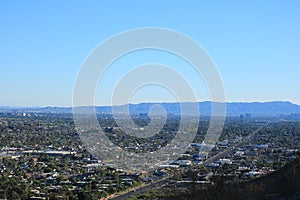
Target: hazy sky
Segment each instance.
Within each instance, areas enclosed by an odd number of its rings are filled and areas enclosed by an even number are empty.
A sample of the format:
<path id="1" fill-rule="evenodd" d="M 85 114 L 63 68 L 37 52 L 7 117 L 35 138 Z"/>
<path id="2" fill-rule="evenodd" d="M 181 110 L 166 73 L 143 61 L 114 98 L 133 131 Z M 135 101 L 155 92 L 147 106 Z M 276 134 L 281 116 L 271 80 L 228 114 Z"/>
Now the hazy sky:
<path id="1" fill-rule="evenodd" d="M 93 49 L 100 43 L 111 36 L 130 29 L 144 27 L 159 27 L 172 29 L 187 35 L 199 43 L 211 57 L 221 74 L 226 92 L 226 101 L 260 101 L 285 100 L 300 104 L 300 10 L 300 1 L 278 1 L 274 0 L 266 1 L 180 1 L 107 1 L 0 1 L 0 66 L 1 70 L 0 87 L 0 105 L 25 106 L 39 105 L 71 106 L 72 102 L 73 87 L 81 65 Z M 130 68 L 143 63 L 156 62 L 162 62 L 168 64 L 181 73 L 188 79 L 196 90 L 199 83 L 199 90 L 197 94 L 199 101 L 209 99 L 204 89 L 203 80 L 198 80 L 193 74 L 192 70 L 186 70 L 189 66 L 176 58 L 166 54 L 155 51 L 144 51 L 123 58 L 113 66 L 112 73 L 107 73 L 103 80 L 107 85 L 104 89 L 98 88 L 96 98 L 98 104 L 108 104 L 108 97 L 115 77 Z M 133 102 L 146 101 L 174 101 L 173 97 L 163 89 L 153 86 L 148 86 L 136 93 Z"/>

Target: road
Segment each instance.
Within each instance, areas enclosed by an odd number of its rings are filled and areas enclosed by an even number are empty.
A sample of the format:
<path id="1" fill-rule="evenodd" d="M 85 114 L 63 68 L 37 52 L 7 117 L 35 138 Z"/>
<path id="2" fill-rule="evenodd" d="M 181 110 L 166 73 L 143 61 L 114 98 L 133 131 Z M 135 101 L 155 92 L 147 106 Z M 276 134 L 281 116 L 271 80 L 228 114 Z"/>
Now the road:
<path id="1" fill-rule="evenodd" d="M 114 200 L 125 200 L 132 196 L 138 195 L 139 194 L 144 193 L 154 188 L 160 187 L 169 182 L 169 180 L 174 176 L 170 176 L 159 180 L 153 183 L 147 184 L 144 185 L 130 190 L 112 198 L 109 199 Z"/>

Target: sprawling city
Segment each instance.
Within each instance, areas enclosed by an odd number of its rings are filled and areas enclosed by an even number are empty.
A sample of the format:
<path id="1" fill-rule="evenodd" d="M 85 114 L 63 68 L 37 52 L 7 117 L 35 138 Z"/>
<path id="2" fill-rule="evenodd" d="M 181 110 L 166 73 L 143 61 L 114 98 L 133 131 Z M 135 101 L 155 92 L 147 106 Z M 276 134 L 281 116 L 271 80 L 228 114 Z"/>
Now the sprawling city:
<path id="1" fill-rule="evenodd" d="M 296 114 L 264 117 L 255 117 L 248 113 L 235 116 L 227 117 L 219 140 L 209 153 L 204 153 L 200 150 L 207 145 L 203 141 L 208 128 L 210 118 L 205 116 L 200 118 L 198 131 L 194 140 L 178 159 L 168 165 L 158 166 L 150 172 L 135 172 L 113 167 L 94 157 L 82 143 L 76 131 L 71 113 L 42 112 L 43 110 L 6 109 L 1 112 L 0 117 L 1 147 L 0 151 L 1 161 L 0 165 L 1 175 L 0 196 L 6 199 L 160 199 L 184 199 L 196 192 L 202 193 L 203 198 L 217 199 L 222 195 L 228 199 L 241 197 L 247 198 L 250 193 L 257 198 L 261 198 L 261 188 L 252 187 L 250 191 L 242 193 L 232 186 L 237 191 L 230 193 L 231 189 L 227 189 L 227 193 L 216 187 L 226 187 L 230 185 L 251 184 L 256 180 L 271 175 L 284 168 L 287 164 L 295 162 L 299 164 L 300 136 L 300 115 Z M 169 115 L 165 125 L 159 133 L 149 138 L 137 138 L 126 134 L 118 126 L 111 114 L 99 113 L 98 119 L 106 135 L 123 149 L 136 153 L 157 151 L 172 140 L 178 129 L 181 116 Z M 143 113 L 134 117 L 134 121 L 142 128 L 148 124 L 151 119 L 147 114 Z M 276 191 L 264 191 L 264 198 L 271 196 L 279 198 L 282 194 L 280 189 Z M 300 189 L 298 185 L 288 186 L 294 199 L 299 197 L 300 193 L 295 193 L 294 187 Z M 299 177 L 299 171 L 295 170 L 285 178 Z M 240 187 L 241 191 L 246 190 Z"/>

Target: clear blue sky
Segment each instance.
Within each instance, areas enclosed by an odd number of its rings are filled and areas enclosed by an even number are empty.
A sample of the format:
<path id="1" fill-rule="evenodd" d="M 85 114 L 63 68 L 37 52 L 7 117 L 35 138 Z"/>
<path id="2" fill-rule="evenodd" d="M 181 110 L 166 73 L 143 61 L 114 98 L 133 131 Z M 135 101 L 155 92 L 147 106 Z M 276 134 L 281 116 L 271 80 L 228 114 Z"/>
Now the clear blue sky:
<path id="1" fill-rule="evenodd" d="M 139 27 L 159 27 L 171 29 L 181 32 L 189 36 L 201 44 L 215 62 L 222 76 L 226 92 L 227 101 L 262 101 L 285 100 L 300 104 L 300 1 L 279 1 L 273 0 L 263 1 L 152 1 L 27 1 L 0 1 L 0 66 L 1 70 L 0 87 L 0 105 L 23 106 L 44 106 L 48 105 L 57 106 L 72 106 L 73 85 L 82 63 L 92 49 L 107 38 L 120 32 Z M 148 101 L 157 101 L 154 90 L 145 88 Z M 130 66 L 135 65 L 134 56 L 131 60 Z M 139 63 L 150 60 L 145 56 Z M 96 99 L 105 98 L 100 93 Z M 105 105 L 106 100 L 98 100 Z"/>

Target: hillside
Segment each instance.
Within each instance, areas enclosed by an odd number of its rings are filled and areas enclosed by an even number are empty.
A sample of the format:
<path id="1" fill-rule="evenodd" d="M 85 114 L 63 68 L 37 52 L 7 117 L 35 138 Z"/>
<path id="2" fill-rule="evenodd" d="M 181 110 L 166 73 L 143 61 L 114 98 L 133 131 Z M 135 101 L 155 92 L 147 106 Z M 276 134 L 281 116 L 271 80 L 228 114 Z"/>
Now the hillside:
<path id="1" fill-rule="evenodd" d="M 295 200 L 300 198 L 300 154 L 298 154 L 297 159 L 275 172 L 264 177 L 259 178 L 248 182 L 238 183 L 230 183 L 224 184 L 221 179 L 217 179 L 214 186 L 213 186 L 207 190 L 199 190 L 193 191 L 188 194 L 179 195 L 177 199 L 187 199 L 191 200 L 206 199 L 295 199 Z"/>

